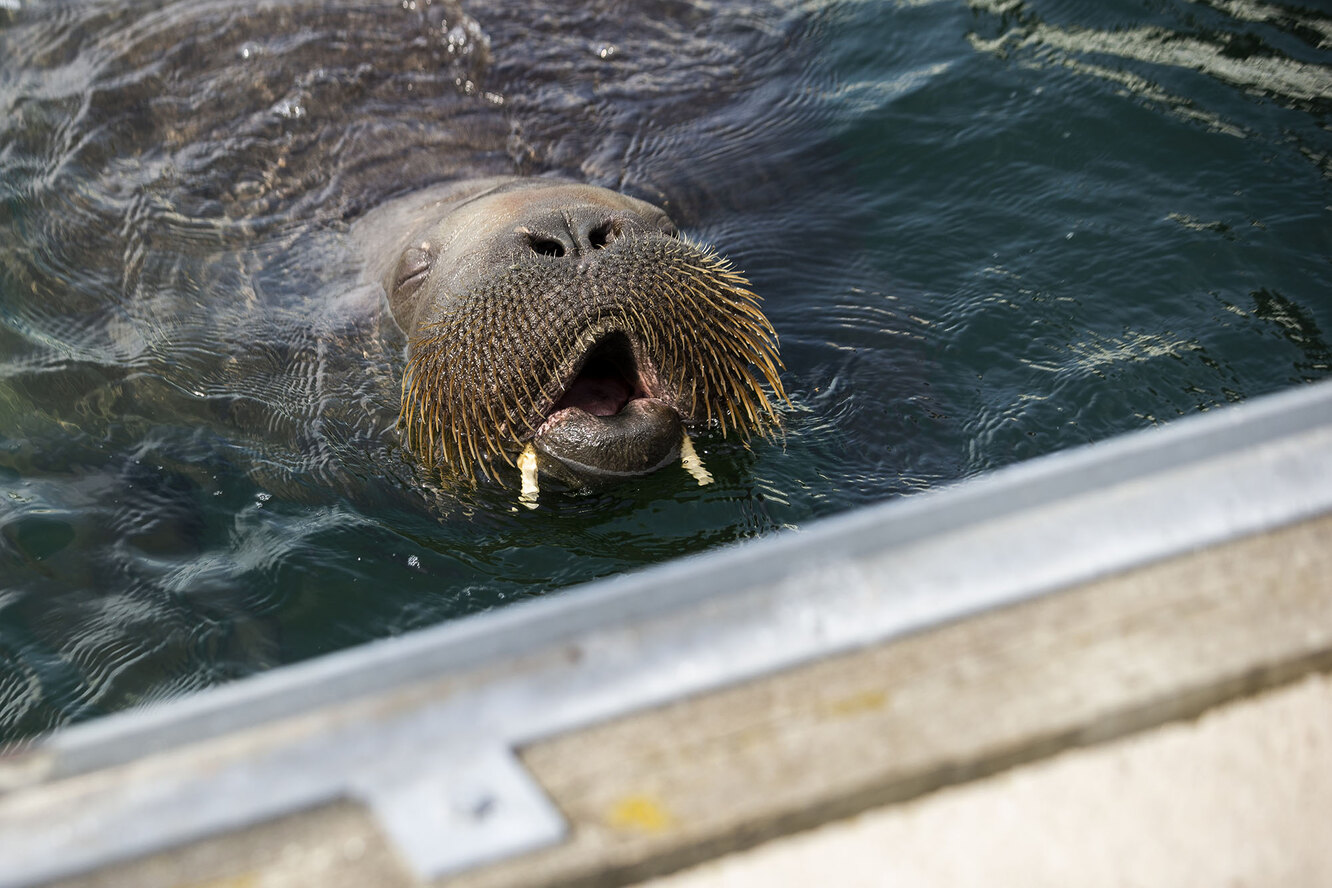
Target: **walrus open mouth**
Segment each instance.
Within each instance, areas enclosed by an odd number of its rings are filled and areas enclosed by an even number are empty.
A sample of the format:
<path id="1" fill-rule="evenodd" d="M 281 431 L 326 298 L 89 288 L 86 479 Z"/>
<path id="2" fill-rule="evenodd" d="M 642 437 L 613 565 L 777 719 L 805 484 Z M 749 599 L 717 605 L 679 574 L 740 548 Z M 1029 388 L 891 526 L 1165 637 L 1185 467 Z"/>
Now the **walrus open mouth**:
<path id="1" fill-rule="evenodd" d="M 404 376 L 401 421 L 408 444 L 432 464 L 439 462 L 467 478 L 492 477 L 498 460 L 534 473 L 538 454 L 541 470 L 575 483 L 588 477 L 643 474 L 688 448 L 685 428 L 715 426 L 723 433 L 765 433 L 777 423 L 777 413 L 764 387 L 783 400 L 776 335 L 745 280 L 714 252 L 662 233 L 625 236 L 597 250 L 596 260 L 572 263 L 536 254 L 449 298 L 448 307 L 409 340 L 409 362 Z"/>
<path id="2" fill-rule="evenodd" d="M 650 396 L 640 377 L 632 346 L 625 333 L 618 331 L 603 337 L 581 361 L 575 376 L 566 386 L 536 434 L 540 436 L 550 425 L 569 415 L 566 411 L 579 410 L 591 415 L 601 417 L 617 415 L 632 400 Z"/>
<path id="3" fill-rule="evenodd" d="M 614 478 L 646 473 L 678 458 L 685 434 L 683 419 L 662 386 L 644 346 L 633 341 L 628 333 L 618 330 L 601 336 L 576 362 L 575 369 L 528 444 L 532 454 L 519 467 L 530 474 L 524 482 L 526 488 L 539 489 L 535 477 L 530 475 L 538 463 L 545 473 L 576 485 L 590 478 Z"/>

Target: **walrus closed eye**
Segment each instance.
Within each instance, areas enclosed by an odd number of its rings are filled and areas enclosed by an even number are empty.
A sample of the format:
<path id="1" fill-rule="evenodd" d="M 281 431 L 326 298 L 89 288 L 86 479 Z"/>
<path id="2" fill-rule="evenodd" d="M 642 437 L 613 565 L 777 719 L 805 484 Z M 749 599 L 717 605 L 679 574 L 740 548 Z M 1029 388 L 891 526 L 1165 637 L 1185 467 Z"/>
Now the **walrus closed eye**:
<path id="1" fill-rule="evenodd" d="M 776 336 L 745 279 L 713 251 L 678 237 L 668 217 L 659 208 L 605 189 L 545 180 L 509 179 L 466 184 L 418 209 L 420 216 L 385 283 L 395 319 L 408 335 L 408 358 L 403 380 L 400 423 L 406 443 L 424 459 L 466 478 L 494 475 L 498 461 L 520 468 L 523 503 L 535 505 L 539 472 L 578 487 L 602 479 L 644 474 L 679 459 L 701 484 L 710 481 L 686 430 L 712 425 L 727 433 L 767 432 L 778 418 L 764 385 L 784 400 Z"/>

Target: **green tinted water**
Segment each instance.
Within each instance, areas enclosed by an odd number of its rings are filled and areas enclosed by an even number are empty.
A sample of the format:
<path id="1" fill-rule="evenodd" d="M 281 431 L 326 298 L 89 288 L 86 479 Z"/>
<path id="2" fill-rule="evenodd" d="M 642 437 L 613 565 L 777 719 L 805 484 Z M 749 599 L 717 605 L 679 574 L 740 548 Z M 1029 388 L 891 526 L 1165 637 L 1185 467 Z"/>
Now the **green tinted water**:
<path id="1" fill-rule="evenodd" d="M 443 4 L 279 4 L 251 18 L 239 6 L 157 2 L 21 3 L 0 6 L 0 740 L 12 738 L 748 537 L 1328 375 L 1332 300 L 1332 136 L 1332 14 L 1311 4 L 1168 2 L 637 3 L 632 5 L 471 3 L 465 16 Z M 689 235 L 713 242 L 750 275 L 780 336 L 793 403 L 782 440 L 745 446 L 705 435 L 698 443 L 717 484 L 702 488 L 671 470 L 592 495 L 548 494 L 536 512 L 516 508 L 516 486 L 443 491 L 398 447 L 393 422 L 402 343 L 357 281 L 344 230 L 365 206 L 441 177 L 445 156 L 487 172 L 561 173 L 662 201 Z"/>

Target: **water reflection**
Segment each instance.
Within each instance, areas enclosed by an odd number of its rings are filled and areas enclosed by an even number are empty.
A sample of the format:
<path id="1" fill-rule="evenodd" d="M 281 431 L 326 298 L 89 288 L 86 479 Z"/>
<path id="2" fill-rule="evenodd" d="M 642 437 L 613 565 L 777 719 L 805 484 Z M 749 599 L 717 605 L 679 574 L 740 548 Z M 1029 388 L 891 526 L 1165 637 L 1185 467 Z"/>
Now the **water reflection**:
<path id="1" fill-rule="evenodd" d="M 1116 82 L 1140 97 L 1167 105 L 1175 113 L 1206 123 L 1217 130 L 1241 137 L 1246 131 L 1224 116 L 1206 110 L 1210 97 L 1196 88 L 1174 93 L 1172 83 L 1186 88 L 1185 78 L 1197 72 L 1253 95 L 1269 97 L 1298 110 L 1324 114 L 1332 101 L 1332 71 L 1324 57 L 1332 42 L 1332 25 L 1324 14 L 1265 3 L 1229 0 L 1180 4 L 1182 14 L 1175 22 L 1137 26 L 1118 19 L 1101 28 L 1048 21 L 1034 8 L 1043 4 L 989 0 L 969 0 L 974 9 L 997 17 L 996 25 L 969 35 L 975 49 L 1037 67 L 1060 65 L 1083 74 Z M 1138 70 L 1123 64 L 1137 62 L 1146 65 Z M 1246 28 L 1244 22 L 1259 25 L 1261 29 Z"/>
<path id="2" fill-rule="evenodd" d="M 1279 293 L 1265 289 L 1251 293 L 1254 316 L 1273 325 L 1285 339 L 1301 351 L 1303 358 L 1292 363 L 1299 374 L 1298 381 L 1308 382 L 1323 378 L 1332 370 L 1332 353 L 1311 311 L 1288 299 Z"/>

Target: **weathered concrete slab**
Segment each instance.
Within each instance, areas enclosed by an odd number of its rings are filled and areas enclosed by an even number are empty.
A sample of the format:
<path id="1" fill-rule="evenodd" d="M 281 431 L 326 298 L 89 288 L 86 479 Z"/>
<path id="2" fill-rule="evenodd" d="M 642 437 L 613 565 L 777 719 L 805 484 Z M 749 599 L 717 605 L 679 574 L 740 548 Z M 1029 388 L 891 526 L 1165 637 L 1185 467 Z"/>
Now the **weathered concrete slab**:
<path id="1" fill-rule="evenodd" d="M 1332 666 L 1332 517 L 1194 554 L 902 640 L 542 743 L 523 751 L 524 759 L 574 825 L 568 843 L 451 883 L 470 886 L 619 884 L 885 803 L 897 802 L 1066 750 L 1196 715 L 1217 704 Z"/>
<path id="2" fill-rule="evenodd" d="M 1292 685 L 1213 709 L 1195 721 L 1178 722 L 1107 744 L 1080 749 L 900 805 L 871 811 L 648 883 L 643 888 L 779 888 L 783 886 L 990 888 L 997 885 L 1033 888 L 1120 888 L 1125 885 L 1182 888 L 1201 886 L 1276 886 L 1310 888 L 1332 885 L 1332 845 L 1328 839 L 1328 815 L 1332 808 L 1332 678 L 1313 674 Z"/>

